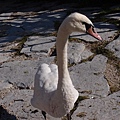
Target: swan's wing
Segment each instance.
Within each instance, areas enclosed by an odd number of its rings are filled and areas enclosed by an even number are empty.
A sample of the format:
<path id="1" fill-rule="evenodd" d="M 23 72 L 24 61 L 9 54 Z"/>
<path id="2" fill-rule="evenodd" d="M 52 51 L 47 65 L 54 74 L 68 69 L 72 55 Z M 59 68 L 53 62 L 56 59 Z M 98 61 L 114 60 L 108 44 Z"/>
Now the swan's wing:
<path id="1" fill-rule="evenodd" d="M 45 92 L 48 93 L 53 91 L 57 89 L 58 79 L 58 70 L 57 65 L 53 64 L 50 65 L 50 66 L 47 64 L 42 64 L 38 70 L 35 76 L 35 86 L 33 87 L 37 88 L 35 87 L 39 87 L 39 88 L 41 92 Z"/>
<path id="2" fill-rule="evenodd" d="M 58 72 L 57 72 L 58 70 L 56 65 L 50 65 L 50 66 L 47 64 L 42 64 L 38 69 L 38 70 L 35 76 L 34 87 L 34 91 L 33 98 L 31 100 L 31 104 L 35 107 L 45 111 L 49 111 L 49 103 L 51 99 L 53 94 L 55 93 L 53 92 L 57 89 L 58 79 Z"/>

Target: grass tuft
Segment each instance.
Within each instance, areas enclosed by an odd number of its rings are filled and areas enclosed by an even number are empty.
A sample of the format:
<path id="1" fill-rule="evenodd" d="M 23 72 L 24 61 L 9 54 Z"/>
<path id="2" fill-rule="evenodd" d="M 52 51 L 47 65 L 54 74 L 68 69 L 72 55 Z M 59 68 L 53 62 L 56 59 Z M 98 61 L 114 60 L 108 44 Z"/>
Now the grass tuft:
<path id="1" fill-rule="evenodd" d="M 15 55 L 18 56 L 23 54 L 19 52 L 22 50 L 24 44 L 27 40 L 27 36 L 25 36 L 20 40 L 19 41 L 19 42 L 16 48 L 12 48 L 16 51 Z"/>
<path id="2" fill-rule="evenodd" d="M 107 57 L 108 59 L 108 63 L 113 64 L 111 65 L 115 66 L 118 71 L 120 77 L 120 59 L 115 56 L 114 54 L 115 53 L 107 49 L 105 49 L 106 45 L 111 41 L 105 41 L 101 43 L 93 43 L 91 46 L 91 51 L 94 53 L 96 54 L 94 55 L 101 54 Z"/>

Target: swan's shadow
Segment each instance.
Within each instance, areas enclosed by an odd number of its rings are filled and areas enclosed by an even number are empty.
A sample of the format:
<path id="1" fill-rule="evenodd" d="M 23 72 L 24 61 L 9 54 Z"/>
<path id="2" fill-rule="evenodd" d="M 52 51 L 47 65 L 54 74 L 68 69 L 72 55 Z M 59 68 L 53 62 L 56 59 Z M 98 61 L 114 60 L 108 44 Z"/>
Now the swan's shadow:
<path id="1" fill-rule="evenodd" d="M 12 115 L 9 113 L 7 113 L 9 112 L 5 109 L 0 105 L 0 120 L 17 120 L 16 116 Z"/>

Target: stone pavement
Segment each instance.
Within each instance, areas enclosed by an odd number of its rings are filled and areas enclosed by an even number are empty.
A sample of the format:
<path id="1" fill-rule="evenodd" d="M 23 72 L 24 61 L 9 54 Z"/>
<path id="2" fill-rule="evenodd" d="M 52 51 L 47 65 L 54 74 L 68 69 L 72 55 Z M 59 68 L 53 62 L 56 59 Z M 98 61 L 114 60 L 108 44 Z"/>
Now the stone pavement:
<path id="1" fill-rule="evenodd" d="M 69 5 L 62 5 L 54 6 L 55 3 L 49 5 L 55 8 L 50 11 L 48 10 L 38 10 L 39 6 L 34 3 L 34 7 L 30 7 L 27 11 L 24 5 L 15 3 L 15 5 L 19 8 L 23 9 L 24 13 L 18 10 L 14 12 L 14 8 L 9 8 L 8 12 L 1 12 L 0 15 L 0 120 L 44 120 L 43 116 L 41 113 L 41 111 L 31 106 L 30 102 L 33 92 L 33 88 L 34 76 L 40 64 L 45 63 L 51 64 L 56 62 L 55 44 L 56 38 L 56 25 L 60 23 L 70 10 L 76 10 L 76 8 L 72 5 L 68 8 Z M 104 40 L 103 42 L 99 42 L 95 39 L 88 35 L 80 33 L 72 33 L 69 38 L 68 53 L 69 71 L 75 88 L 79 91 L 80 99 L 74 109 L 72 116 L 72 120 L 120 120 L 120 63 L 120 39 L 117 26 L 114 24 L 99 21 L 94 23 L 95 27 L 98 32 Z M 96 13 L 103 10 L 100 8 L 88 8 L 84 9 L 77 9 L 78 12 L 81 12 L 87 15 L 92 19 L 95 18 Z M 102 17 L 113 18 L 119 20 L 120 17 L 118 13 L 108 14 Z M 47 114 L 48 120 L 62 120 L 66 118 L 54 118 L 48 115 Z M 114 81 L 116 83 L 114 86 Z M 107 51 L 107 54 L 104 53 Z"/>

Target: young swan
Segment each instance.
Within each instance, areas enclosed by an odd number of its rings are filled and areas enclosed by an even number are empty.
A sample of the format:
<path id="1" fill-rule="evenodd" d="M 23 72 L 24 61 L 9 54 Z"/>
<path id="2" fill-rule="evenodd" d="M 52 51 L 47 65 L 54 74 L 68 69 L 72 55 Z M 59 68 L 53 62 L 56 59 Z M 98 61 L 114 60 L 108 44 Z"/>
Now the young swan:
<path id="1" fill-rule="evenodd" d="M 58 66 L 54 64 L 49 65 L 44 63 L 39 67 L 37 72 L 35 76 L 34 87 L 34 94 L 32 99 L 31 100 L 31 104 L 35 107 L 45 112 L 41 112 L 45 115 L 44 116 L 46 120 L 46 112 L 52 116 L 54 117 L 58 117 L 59 118 L 67 114 L 69 114 L 71 109 L 73 109 L 75 103 L 79 95 L 78 91 L 75 89 L 72 83 L 69 73 L 67 63 L 68 63 L 67 58 L 67 43 L 68 43 L 67 39 L 69 35 L 73 32 L 80 32 L 87 33 L 99 40 L 103 40 L 102 39 L 97 33 L 94 29 L 94 25 L 93 24 L 86 16 L 79 13 L 73 13 L 70 15 L 64 20 L 59 28 L 57 36 L 56 44 L 57 54 L 57 60 Z M 70 117 L 68 117 L 68 120 L 70 120 Z"/>

